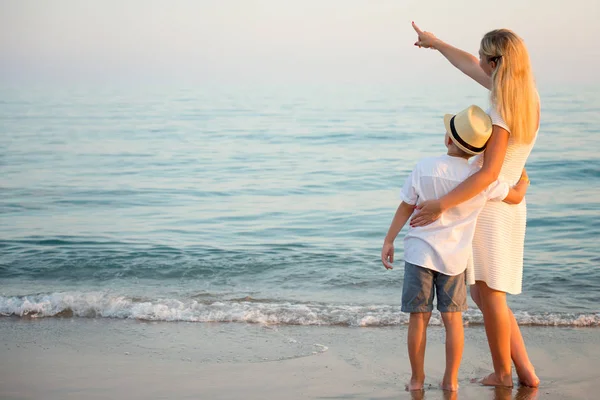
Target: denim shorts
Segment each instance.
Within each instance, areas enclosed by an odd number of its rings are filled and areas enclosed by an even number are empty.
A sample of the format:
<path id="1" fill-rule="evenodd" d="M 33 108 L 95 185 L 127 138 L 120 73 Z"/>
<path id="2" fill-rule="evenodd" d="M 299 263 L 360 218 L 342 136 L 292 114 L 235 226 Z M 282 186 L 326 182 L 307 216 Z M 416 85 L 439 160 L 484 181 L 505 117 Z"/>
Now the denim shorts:
<path id="1" fill-rule="evenodd" d="M 455 276 L 449 276 L 436 271 L 406 262 L 405 264 L 401 311 L 409 313 L 414 313 L 431 312 L 433 308 L 434 293 L 436 294 L 437 300 L 437 309 L 441 312 L 461 312 L 467 310 L 466 276 L 465 272 Z"/>

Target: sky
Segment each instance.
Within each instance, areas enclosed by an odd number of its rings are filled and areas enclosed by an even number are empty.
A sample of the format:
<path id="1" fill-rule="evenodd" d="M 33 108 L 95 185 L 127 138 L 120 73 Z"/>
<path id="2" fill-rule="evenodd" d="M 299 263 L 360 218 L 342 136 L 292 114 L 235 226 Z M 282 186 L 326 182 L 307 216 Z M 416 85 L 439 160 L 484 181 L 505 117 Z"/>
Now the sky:
<path id="1" fill-rule="evenodd" d="M 438 52 L 414 47 L 415 35 L 410 24 L 411 20 L 451 44 L 477 54 L 480 39 L 486 31 L 502 27 L 512 29 L 526 40 L 538 82 L 599 84 L 600 50 L 596 40 L 600 35 L 600 5 L 598 0 L 504 0 L 500 1 L 444 0 L 181 0 L 158 1 L 152 0 L 86 0 L 20 1 L 0 0 L 0 82 L 23 81 L 90 81 L 123 80 L 170 82 L 377 83 L 446 82 L 458 76 Z"/>

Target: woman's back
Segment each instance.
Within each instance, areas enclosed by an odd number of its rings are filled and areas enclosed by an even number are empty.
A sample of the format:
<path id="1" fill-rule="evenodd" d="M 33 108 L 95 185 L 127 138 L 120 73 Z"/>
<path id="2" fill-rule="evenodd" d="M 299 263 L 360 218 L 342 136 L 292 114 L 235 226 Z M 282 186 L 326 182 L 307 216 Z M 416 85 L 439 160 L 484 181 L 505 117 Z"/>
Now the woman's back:
<path id="1" fill-rule="evenodd" d="M 519 180 L 523 169 L 537 138 L 537 131 L 534 139 L 530 144 L 518 143 L 511 137 L 509 138 L 508 145 L 502 167 L 500 172 L 499 179 L 513 185 Z M 510 130 L 500 115 L 499 115 L 493 107 L 488 112 L 492 120 L 493 125 L 497 125 L 505 129 L 510 132 Z M 481 167 L 483 164 L 485 152 L 474 158 L 474 164 Z"/>
<path id="2" fill-rule="evenodd" d="M 467 273 L 468 283 L 473 284 L 477 281 L 483 281 L 490 287 L 496 290 L 514 294 L 520 293 L 522 289 L 523 255 L 526 224 L 526 202 L 524 201 L 517 205 L 511 205 L 501 202 L 488 202 L 479 216 L 473 242 L 473 263 L 469 265 Z M 537 138 L 537 130 L 534 139 L 528 144 L 517 142 L 513 137 L 509 137 L 506 153 L 498 179 L 505 182 L 513 186 L 520 178 L 523 169 Z M 510 132 L 509 128 L 496 110 L 492 107 L 488 112 L 494 125 L 500 126 Z M 485 152 L 474 160 L 475 165 L 483 166 Z"/>

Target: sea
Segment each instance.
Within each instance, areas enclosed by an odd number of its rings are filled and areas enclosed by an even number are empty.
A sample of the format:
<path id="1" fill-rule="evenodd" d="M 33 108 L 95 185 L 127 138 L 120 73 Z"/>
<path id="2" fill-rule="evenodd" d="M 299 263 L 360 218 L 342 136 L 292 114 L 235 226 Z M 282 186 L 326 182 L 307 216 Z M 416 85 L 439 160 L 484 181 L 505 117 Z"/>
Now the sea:
<path id="1" fill-rule="evenodd" d="M 418 159 L 445 153 L 443 114 L 457 112 L 472 104 L 488 107 L 488 93 L 472 83 L 450 85 L 277 85 L 271 84 L 170 86 L 150 85 L 6 85 L 0 92 L 0 314 L 3 318 L 124 319 L 173 322 L 372 327 L 407 325 L 408 315 L 400 311 L 402 283 L 402 231 L 397 241 L 396 268 L 387 272 L 379 261 L 382 243 L 399 201 L 399 190 Z M 539 137 L 526 166 L 532 183 L 526 197 L 528 211 L 524 263 L 523 294 L 508 297 L 519 324 L 535 326 L 600 327 L 600 100 L 598 87 L 541 85 L 542 115 Z M 465 316 L 465 324 L 482 324 L 482 315 L 472 302 Z M 440 324 L 439 314 L 431 323 Z"/>

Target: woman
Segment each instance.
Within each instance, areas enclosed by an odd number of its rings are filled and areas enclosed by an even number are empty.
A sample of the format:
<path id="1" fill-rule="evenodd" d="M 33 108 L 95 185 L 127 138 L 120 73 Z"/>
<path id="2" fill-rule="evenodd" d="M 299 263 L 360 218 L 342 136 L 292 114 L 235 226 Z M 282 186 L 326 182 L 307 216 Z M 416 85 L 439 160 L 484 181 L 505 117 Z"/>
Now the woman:
<path id="1" fill-rule="evenodd" d="M 431 33 L 422 31 L 413 23 L 414 28 L 418 35 L 416 46 L 438 50 L 443 55 L 458 69 L 491 91 L 491 108 L 489 112 L 493 125 L 493 131 L 484 154 L 473 161 L 480 165 L 481 169 L 441 199 L 422 203 L 418 214 L 411 221 L 411 226 L 421 226 L 429 224 L 438 218 L 445 211 L 475 196 L 498 178 L 514 183 L 520 179 L 521 173 L 537 137 L 540 116 L 539 101 L 530 64 L 528 53 L 523 40 L 510 30 L 502 29 L 491 31 L 482 38 L 479 53 L 479 59 L 440 40 Z M 468 269 L 468 278 L 472 297 L 483 313 L 486 332 L 493 361 L 494 372 L 480 382 L 486 386 L 513 386 L 511 355 L 521 384 L 534 387 L 539 386 L 539 380 L 529 359 L 521 333 L 515 318 L 506 301 L 506 293 L 517 294 L 521 292 L 526 211 L 525 201 L 515 207 L 501 202 L 489 202 L 479 217 L 473 244 L 473 264 Z"/>

